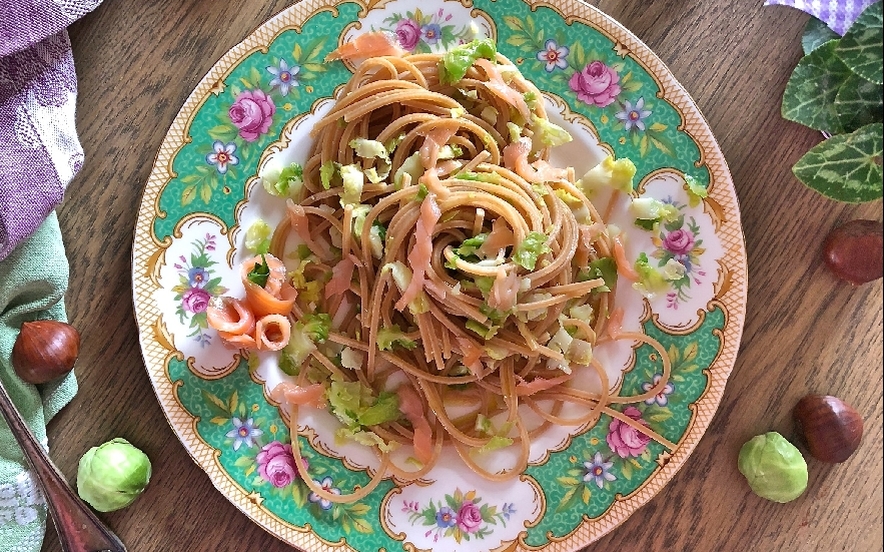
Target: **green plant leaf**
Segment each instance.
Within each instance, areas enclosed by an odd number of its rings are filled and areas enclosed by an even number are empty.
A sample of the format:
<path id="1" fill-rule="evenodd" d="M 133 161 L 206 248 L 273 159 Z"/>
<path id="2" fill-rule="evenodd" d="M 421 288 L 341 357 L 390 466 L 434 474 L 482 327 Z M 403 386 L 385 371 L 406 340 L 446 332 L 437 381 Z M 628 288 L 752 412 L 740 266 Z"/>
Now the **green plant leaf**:
<path id="1" fill-rule="evenodd" d="M 252 67 L 249 78 L 251 83 L 254 88 L 259 88 L 261 80 L 261 73 L 256 67 Z"/>
<path id="2" fill-rule="evenodd" d="M 675 157 L 674 149 L 669 141 L 665 138 L 663 134 L 659 134 L 649 131 L 648 134 L 652 145 L 662 152 L 671 157 Z"/>
<path id="3" fill-rule="evenodd" d="M 300 484 L 296 484 L 292 485 L 292 495 L 294 502 L 297 506 L 302 508 L 306 502 L 306 495 Z"/>
<path id="4" fill-rule="evenodd" d="M 220 124 L 211 128 L 207 131 L 208 135 L 214 140 L 218 140 L 224 142 L 230 142 L 235 138 L 238 132 L 237 128 L 229 124 Z"/>
<path id="5" fill-rule="evenodd" d="M 884 52 L 882 50 L 882 42 L 884 42 L 884 26 L 882 26 L 882 2 L 879 1 L 867 7 L 838 43 L 836 54 L 852 71 L 866 79 L 878 84 L 884 83 Z"/>
<path id="6" fill-rule="evenodd" d="M 807 55 L 830 40 L 835 40 L 840 38 L 838 34 L 831 30 L 826 23 L 814 17 L 810 17 L 805 27 L 802 37 L 802 46 L 804 54 Z"/>
<path id="7" fill-rule="evenodd" d="M 525 18 L 527 27 L 526 28 L 529 33 L 534 33 L 536 29 L 535 23 L 533 18 L 529 16 Z"/>
<path id="8" fill-rule="evenodd" d="M 524 27 L 520 19 L 516 17 L 512 16 L 504 16 L 503 20 L 507 27 L 513 30 L 518 31 L 524 31 Z"/>
<path id="9" fill-rule="evenodd" d="M 352 519 L 354 528 L 357 532 L 365 534 L 369 534 L 373 532 L 373 528 L 372 524 L 365 520 L 361 518 L 356 518 Z"/>
<path id="10" fill-rule="evenodd" d="M 349 513 L 354 516 L 364 516 L 368 514 L 371 508 L 366 504 L 361 503 L 357 503 L 352 505 L 348 509 Z"/>
<path id="11" fill-rule="evenodd" d="M 835 101 L 835 109 L 842 127 L 848 133 L 868 124 L 884 121 L 884 85 L 874 83 L 854 74 L 845 83 L 838 92 Z"/>
<path id="12" fill-rule="evenodd" d="M 574 67 L 576 71 L 582 71 L 584 68 L 586 59 L 586 55 L 582 45 L 580 42 L 575 42 L 571 50 L 571 61 L 575 64 Z"/>
<path id="13" fill-rule="evenodd" d="M 309 43 L 305 49 L 306 55 L 303 61 L 306 63 L 315 63 L 320 61 L 323 59 L 322 52 L 328 37 L 326 36 L 319 36 Z"/>
<path id="14" fill-rule="evenodd" d="M 834 54 L 839 41 L 829 41 L 801 59 L 791 75 L 784 93 L 781 111 L 783 118 L 817 130 L 826 131 L 834 134 L 842 131 L 834 106 L 834 101 L 838 91 L 851 74 L 850 69 Z"/>
<path id="15" fill-rule="evenodd" d="M 691 361 L 695 359 L 699 350 L 699 345 L 698 341 L 693 341 L 686 346 L 684 350 L 684 361 L 686 362 Z"/>
<path id="16" fill-rule="evenodd" d="M 525 35 L 521 34 L 512 34 L 506 41 L 506 43 L 518 48 L 528 43 L 528 39 Z"/>
<path id="17" fill-rule="evenodd" d="M 254 465 L 255 459 L 248 456 L 239 456 L 234 462 L 234 466 L 241 468 L 245 468 Z"/>
<path id="18" fill-rule="evenodd" d="M 577 492 L 580 487 L 576 486 L 567 491 L 560 501 L 555 511 L 558 513 L 568 510 L 575 500 L 577 496 Z"/>
<path id="19" fill-rule="evenodd" d="M 208 183 L 203 183 L 200 187 L 200 197 L 203 202 L 207 204 L 211 201 L 212 193 L 212 188 Z"/>
<path id="20" fill-rule="evenodd" d="M 850 203 L 867 202 L 882 198 L 882 144 L 884 144 L 884 123 L 874 123 L 865 126 L 849 134 L 837 135 L 827 139 L 810 150 L 793 166 L 793 173 L 801 182 L 825 196 L 835 200 Z"/>
<path id="21" fill-rule="evenodd" d="M 229 416 L 230 412 L 227 407 L 227 404 L 221 399 L 208 391 L 202 390 L 201 393 L 207 405 L 215 412 Z"/>
<path id="22" fill-rule="evenodd" d="M 197 186 L 195 185 L 189 185 L 182 191 L 181 202 L 181 206 L 186 206 L 190 204 L 195 199 Z"/>
<path id="23" fill-rule="evenodd" d="M 328 68 L 324 64 L 318 63 L 306 63 L 301 66 L 306 70 L 313 72 L 326 72 Z"/>

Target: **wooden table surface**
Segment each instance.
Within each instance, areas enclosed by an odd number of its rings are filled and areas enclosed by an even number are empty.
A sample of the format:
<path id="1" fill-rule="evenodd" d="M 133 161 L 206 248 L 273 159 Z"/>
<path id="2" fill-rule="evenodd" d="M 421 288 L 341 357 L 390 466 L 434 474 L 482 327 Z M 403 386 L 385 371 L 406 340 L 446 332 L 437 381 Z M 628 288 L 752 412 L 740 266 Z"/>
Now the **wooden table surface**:
<path id="1" fill-rule="evenodd" d="M 741 207 L 749 265 L 748 307 L 741 351 L 717 415 L 696 450 L 667 487 L 619 527 L 586 550 L 593 551 L 882 551 L 882 281 L 855 288 L 834 279 L 818 259 L 822 239 L 834 225 L 855 218 L 882 218 L 882 202 L 859 206 L 837 204 L 809 191 L 791 176 L 790 166 L 820 139 L 819 134 L 781 119 L 778 105 L 787 80 L 800 55 L 800 38 L 807 16 L 793 9 L 727 0 L 602 0 L 595 5 L 625 25 L 660 56 L 702 109 L 729 163 Z M 126 510 L 100 515 L 135 552 L 283 551 L 292 549 L 252 522 L 221 495 L 180 444 L 160 408 L 143 365 L 133 313 L 130 264 L 134 220 L 155 153 L 182 103 L 216 60 L 268 18 L 289 5 L 289 0 L 218 2 L 214 0 L 108 0 L 70 29 L 79 83 L 77 123 L 87 162 L 70 186 L 59 214 L 70 262 L 69 318 L 82 332 L 78 396 L 48 425 L 52 457 L 72 481 L 79 456 L 89 447 L 121 435 L 144 449 L 153 461 L 154 475 L 147 492 Z M 800 398 L 810 392 L 836 395 L 856 407 L 866 422 L 859 452 L 841 465 L 825 465 L 811 459 L 809 488 L 801 498 L 783 506 L 752 495 L 735 465 L 739 447 L 752 436 L 772 429 L 794 438 L 791 409 Z M 58 552 L 61 546 L 50 526 L 43 551 Z"/>

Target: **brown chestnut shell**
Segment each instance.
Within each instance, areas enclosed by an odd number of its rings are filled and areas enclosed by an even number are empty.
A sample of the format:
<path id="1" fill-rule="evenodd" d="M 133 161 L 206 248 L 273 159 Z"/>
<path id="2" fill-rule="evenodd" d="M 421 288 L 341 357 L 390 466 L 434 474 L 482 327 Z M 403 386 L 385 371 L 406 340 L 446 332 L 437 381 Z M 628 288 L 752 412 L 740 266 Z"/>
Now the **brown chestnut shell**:
<path id="1" fill-rule="evenodd" d="M 799 432 L 803 437 L 809 451 L 814 458 L 827 463 L 840 463 L 846 461 L 857 449 L 861 442 L 863 430 L 863 419 L 853 407 L 835 396 L 810 394 L 802 398 L 793 409 L 793 416 Z"/>
<path id="2" fill-rule="evenodd" d="M 822 257 L 823 261 L 835 276 L 856 286 L 880 279 L 884 273 L 884 261 L 882 261 L 882 250 L 884 250 L 884 224 L 880 221 L 858 219 L 847 222 L 833 229 L 827 236 L 823 246 Z"/>
<path id="3" fill-rule="evenodd" d="M 52 320 L 25 321 L 21 326 L 20 332 L 13 346 L 12 353 L 12 365 L 17 375 L 24 381 L 34 384 L 46 383 L 62 376 L 71 371 L 79 355 L 80 334 L 74 327 L 64 322 Z"/>

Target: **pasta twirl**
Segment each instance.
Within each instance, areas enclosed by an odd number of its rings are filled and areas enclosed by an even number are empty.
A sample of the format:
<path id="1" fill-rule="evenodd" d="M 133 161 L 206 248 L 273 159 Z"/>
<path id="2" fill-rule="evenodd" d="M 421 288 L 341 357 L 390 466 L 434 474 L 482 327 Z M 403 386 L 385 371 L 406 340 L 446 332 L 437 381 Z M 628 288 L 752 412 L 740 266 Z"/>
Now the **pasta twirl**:
<path id="1" fill-rule="evenodd" d="M 506 480 L 525 471 L 532 440 L 553 425 L 589 425 L 606 412 L 668 446 L 675 446 L 643 425 L 614 411 L 610 405 L 643 400 L 660 392 L 669 377 L 668 357 L 660 345 L 645 335 L 620 333 L 614 301 L 618 270 L 628 275 L 631 267 L 622 267 L 622 252 L 570 168 L 550 165 L 549 150 L 571 138 L 548 120 L 540 92 L 507 58 L 495 52 L 483 53 L 473 43 L 463 76 L 452 77 L 446 53 L 373 57 L 361 62 L 327 114 L 313 127 L 314 148 L 305 163 L 299 192 L 286 199 L 286 217 L 273 233 L 268 258 L 287 262 L 288 280 L 298 291 L 286 315 L 292 323 L 291 339 L 281 351 L 280 366 L 293 377 L 275 396 L 291 407 L 290 427 L 296 431 L 298 409 L 317 407 L 317 396 L 343 423 L 337 435 L 373 448 L 381 460 L 370 484 L 346 496 L 326 492 L 306 477 L 305 481 L 320 497 L 337 502 L 359 499 L 389 475 L 403 481 L 418 479 L 431 470 L 444 447 L 453 447 L 468 466 L 490 480 Z M 664 374 L 655 387 L 638 396 L 612 396 L 606 372 L 592 352 L 597 345 L 616 338 L 648 343 L 661 353 Z M 587 392 L 574 382 L 591 376 L 601 381 L 600 393 Z M 516 452 L 506 467 L 487 460 L 503 449 Z M 412 462 L 394 462 L 390 451 L 407 448 Z M 578 418 L 564 415 L 568 403 L 581 406 Z"/>

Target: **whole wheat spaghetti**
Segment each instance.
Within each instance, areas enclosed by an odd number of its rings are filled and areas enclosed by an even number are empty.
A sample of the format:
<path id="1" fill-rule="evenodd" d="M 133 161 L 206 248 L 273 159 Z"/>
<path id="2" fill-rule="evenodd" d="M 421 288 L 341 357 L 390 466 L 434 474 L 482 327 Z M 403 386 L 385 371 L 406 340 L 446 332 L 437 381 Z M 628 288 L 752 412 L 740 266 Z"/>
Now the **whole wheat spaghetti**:
<path id="1" fill-rule="evenodd" d="M 297 178 L 298 189 L 286 199 L 286 218 L 274 230 L 268 255 L 251 259 L 243 278 L 280 259 L 290 270 L 282 289 L 296 288 L 297 296 L 287 313 L 291 327 L 254 340 L 256 348 L 293 336 L 281 350 L 280 365 L 292 378 L 272 391 L 272 398 L 288 404 L 294 454 L 300 463 L 297 414 L 305 408 L 328 408 L 343 422 L 337 436 L 374 448 L 381 460 L 368 485 L 349 494 L 331 494 L 305 476 L 304 481 L 319 497 L 336 502 L 357 500 L 390 475 L 403 482 L 421 478 L 434 466 L 444 447 L 453 447 L 468 466 L 490 480 L 504 480 L 522 474 L 528 463 L 531 441 L 552 426 L 591 426 L 606 412 L 671 448 L 675 445 L 610 406 L 644 400 L 659 393 L 669 380 L 670 362 L 661 345 L 646 335 L 620 333 L 614 301 L 618 270 L 627 276 L 631 271 L 614 260 L 622 251 L 570 168 L 549 165 L 549 150 L 570 137 L 548 120 L 540 92 L 504 55 L 481 53 L 468 61 L 462 76 L 452 77 L 443 54 L 374 56 L 363 61 L 338 95 L 332 108 L 313 128 L 314 147 Z M 612 395 L 606 372 L 592 352 L 597 345 L 617 338 L 648 343 L 663 361 L 663 377 L 648 392 L 635 396 Z M 590 376 L 599 379 L 602 391 L 590 393 L 576 384 Z M 231 316 L 232 308 L 216 302 L 209 321 Z M 510 465 L 500 466 L 494 455 L 500 450 L 516 451 Z M 392 461 L 396 451 L 407 451 L 408 462 Z"/>

